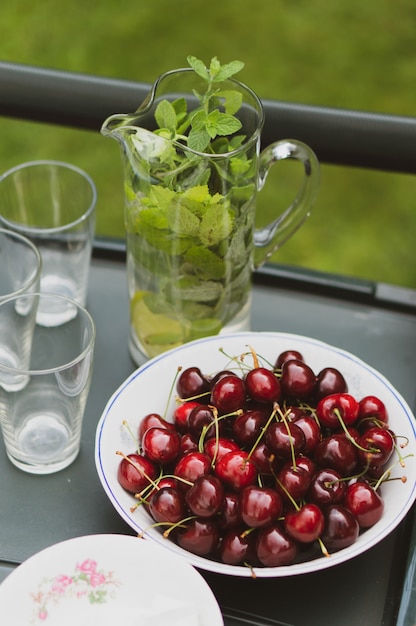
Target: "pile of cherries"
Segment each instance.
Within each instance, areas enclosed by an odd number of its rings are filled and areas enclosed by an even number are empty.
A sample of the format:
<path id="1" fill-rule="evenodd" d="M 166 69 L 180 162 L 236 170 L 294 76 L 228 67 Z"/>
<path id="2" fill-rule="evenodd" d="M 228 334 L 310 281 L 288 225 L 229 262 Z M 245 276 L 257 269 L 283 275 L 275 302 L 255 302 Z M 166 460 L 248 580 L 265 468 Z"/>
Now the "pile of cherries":
<path id="1" fill-rule="evenodd" d="M 339 550 L 354 543 L 360 533 L 375 524 L 383 515 L 384 505 L 380 485 L 389 478 L 394 450 L 402 459 L 383 401 L 372 395 L 357 399 L 348 393 L 347 383 L 339 370 L 327 366 L 316 375 L 297 350 L 282 351 L 274 364 L 263 364 L 252 349 L 234 362 L 239 364 L 208 377 L 197 366 L 178 371 L 176 383 L 177 403 L 170 421 L 156 412 L 144 416 L 139 425 L 137 450 L 131 454 L 118 453 L 123 457 L 118 467 L 118 479 L 123 488 L 135 495 L 135 507 L 144 506 L 163 533 L 187 551 L 228 564 L 255 567 L 274 567 L 307 560 Z"/>

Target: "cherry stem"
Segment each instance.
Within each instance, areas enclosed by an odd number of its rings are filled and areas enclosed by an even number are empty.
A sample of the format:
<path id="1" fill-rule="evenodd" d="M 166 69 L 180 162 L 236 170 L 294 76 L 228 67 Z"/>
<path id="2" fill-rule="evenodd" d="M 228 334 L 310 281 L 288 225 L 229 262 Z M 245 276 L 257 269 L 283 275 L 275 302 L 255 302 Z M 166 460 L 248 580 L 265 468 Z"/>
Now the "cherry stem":
<path id="1" fill-rule="evenodd" d="M 179 375 L 182 370 L 182 366 L 178 366 L 177 370 L 173 379 L 172 382 L 168 396 L 163 415 L 163 416 L 165 420 L 168 413 L 168 409 L 177 380 Z"/>
<path id="2" fill-rule="evenodd" d="M 398 464 L 402 467 L 406 466 L 405 465 L 404 461 L 406 458 L 413 457 L 413 454 L 410 454 L 404 457 L 400 455 L 398 460 L 387 468 L 380 477 L 377 481 L 374 486 L 374 490 L 377 490 L 382 483 L 390 479 L 391 470 Z M 401 478 L 402 482 L 404 482 L 403 477 Z"/>
<path id="3" fill-rule="evenodd" d="M 253 445 L 248 454 L 247 460 L 251 458 L 252 454 L 259 444 L 264 434 L 267 430 L 272 421 L 276 418 L 276 414 L 280 409 L 279 404 L 275 403 L 272 411 L 266 423 L 260 430 L 260 432 L 256 440 Z"/>

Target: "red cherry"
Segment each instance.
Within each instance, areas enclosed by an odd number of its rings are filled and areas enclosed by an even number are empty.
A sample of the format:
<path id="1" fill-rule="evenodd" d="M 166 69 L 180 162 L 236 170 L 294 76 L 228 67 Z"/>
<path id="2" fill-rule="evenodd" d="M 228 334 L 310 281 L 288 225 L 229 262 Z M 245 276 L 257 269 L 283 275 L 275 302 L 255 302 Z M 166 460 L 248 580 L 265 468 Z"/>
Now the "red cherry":
<path id="1" fill-rule="evenodd" d="M 387 427 L 389 420 L 388 412 L 384 403 L 377 396 L 369 395 L 364 397 L 359 401 L 358 424 L 359 430 L 362 432 L 367 429 L 376 426 Z"/>
<path id="2" fill-rule="evenodd" d="M 281 352 L 277 358 L 275 364 L 275 369 L 281 369 L 283 364 L 287 361 L 289 360 L 293 360 L 304 361 L 304 357 L 303 356 L 299 351 L 295 350 L 287 350 L 282 352 Z"/>
<path id="3" fill-rule="evenodd" d="M 216 550 L 219 542 L 219 532 L 217 524 L 213 519 L 196 518 L 186 522 L 186 528 L 179 528 L 176 537 L 177 542 L 179 546 L 188 551 L 201 556 L 208 555 Z"/>
<path id="4" fill-rule="evenodd" d="M 216 436 L 217 432 L 220 427 L 218 420 L 216 425 L 216 415 L 212 406 L 205 405 L 198 405 L 192 409 L 188 416 L 188 424 L 189 432 L 198 439 L 204 429 L 205 438 Z"/>
<path id="5" fill-rule="evenodd" d="M 216 438 L 217 437 L 212 437 L 204 442 L 204 451 L 213 462 L 214 466 L 227 452 L 233 451 L 240 450 L 239 446 L 236 442 L 231 439 L 226 438 L 222 437 Z"/>
<path id="6" fill-rule="evenodd" d="M 285 529 L 288 535 L 301 543 L 309 543 L 314 541 L 320 537 L 324 529 L 324 516 L 320 507 L 313 503 L 305 503 L 300 509 L 287 512 L 284 521 Z"/>
<path id="7" fill-rule="evenodd" d="M 341 425 L 341 421 L 347 426 L 353 425 L 357 421 L 359 406 L 357 401 L 352 395 L 345 393 L 337 393 L 325 397 L 320 400 L 316 407 L 316 411 L 319 422 L 326 428 L 335 429 L 339 429 Z"/>
<path id="8" fill-rule="evenodd" d="M 344 504 L 347 509 L 351 511 L 356 518 L 361 528 L 368 528 L 374 525 L 382 516 L 384 509 L 384 502 L 380 495 L 368 483 L 362 482 L 356 482 L 347 486 L 344 498 Z"/>
<path id="9" fill-rule="evenodd" d="M 189 433 L 184 433 L 181 437 L 181 450 L 182 454 L 187 454 L 185 453 L 199 451 L 198 439 Z"/>
<path id="10" fill-rule="evenodd" d="M 155 464 L 143 456 L 138 454 L 129 454 L 120 461 L 118 468 L 118 480 L 121 486 L 126 490 L 135 494 L 140 492 L 151 484 L 151 482 L 155 480 L 158 474 Z"/>
<path id="11" fill-rule="evenodd" d="M 281 514 L 283 507 L 283 503 L 279 494 L 275 490 L 265 487 L 261 487 L 252 485 L 243 489 L 241 493 L 240 499 L 241 517 L 246 525 L 253 528 L 265 526 L 276 520 Z"/>
<path id="12" fill-rule="evenodd" d="M 195 407 L 200 406 L 200 403 L 196 401 L 187 401 L 189 402 L 184 402 L 178 405 L 175 410 L 173 416 L 174 423 L 178 431 L 183 434 L 188 430 L 188 417 L 190 413 Z"/>
<path id="13" fill-rule="evenodd" d="M 141 421 L 138 428 L 138 436 L 140 443 L 144 434 L 149 428 L 154 427 L 158 427 L 173 430 L 174 425 L 166 420 L 160 415 L 157 413 L 150 413 L 145 416 Z"/>
<path id="14" fill-rule="evenodd" d="M 219 379 L 213 387 L 211 393 L 210 403 L 216 407 L 220 414 L 226 414 L 234 412 L 244 406 L 246 395 L 246 391 L 244 381 L 235 375 L 229 375 Z"/>
<path id="15" fill-rule="evenodd" d="M 240 507 L 240 495 L 236 493 L 231 492 L 225 494 L 223 507 L 221 512 L 218 518 L 218 523 L 220 528 L 224 530 L 234 528 L 241 525 L 242 521 Z"/>
<path id="16" fill-rule="evenodd" d="M 272 567 L 292 564 L 297 554 L 297 545 L 295 541 L 284 532 L 278 523 L 259 529 L 257 538 L 256 547 L 257 557 L 263 566 Z"/>
<path id="17" fill-rule="evenodd" d="M 339 503 L 343 500 L 346 488 L 346 483 L 342 480 L 342 476 L 334 470 L 325 468 L 318 471 L 312 479 L 311 483 L 308 490 L 308 500 L 320 505 L 325 505 Z"/>
<path id="18" fill-rule="evenodd" d="M 329 395 L 336 393 L 348 393 L 348 385 L 343 375 L 338 369 L 331 367 L 324 367 L 318 374 L 316 378 L 316 382 L 314 391 L 314 395 L 317 400 Z"/>
<path id="19" fill-rule="evenodd" d="M 344 477 L 351 476 L 356 468 L 358 461 L 357 448 L 347 437 L 344 433 L 338 433 L 327 437 L 319 443 L 315 450 L 315 460 L 321 468 L 330 468 L 335 470 Z"/>
<path id="20" fill-rule="evenodd" d="M 273 372 L 263 367 L 257 367 L 248 372 L 245 378 L 246 388 L 248 393 L 252 400 L 261 403 L 271 403 L 276 402 L 280 399 L 281 393 L 280 385 L 279 381 Z"/>
<path id="21" fill-rule="evenodd" d="M 305 436 L 303 430 L 293 422 L 272 422 L 269 426 L 265 434 L 265 442 L 269 449 L 276 454 L 277 457 L 284 459 L 288 459 L 292 457 L 293 453 L 298 453 L 303 451 L 305 444 Z"/>
<path id="22" fill-rule="evenodd" d="M 149 511 L 156 522 L 168 522 L 174 524 L 183 519 L 186 515 L 186 505 L 183 492 L 177 488 L 166 486 L 155 491 L 149 503 Z"/>
<path id="23" fill-rule="evenodd" d="M 239 527 L 239 528 L 228 530 L 223 537 L 220 546 L 220 558 L 222 562 L 231 565 L 237 565 L 250 562 L 254 553 L 254 545 L 255 538 L 252 532 L 246 533 L 244 528 Z"/>
<path id="24" fill-rule="evenodd" d="M 294 359 L 283 362 L 281 372 L 280 383 L 282 394 L 289 398 L 306 399 L 310 397 L 315 387 L 316 378 L 312 369 L 304 362 L 299 360 Z"/>
<path id="25" fill-rule="evenodd" d="M 365 431 L 359 440 L 360 449 L 358 449 L 358 454 L 364 465 L 375 466 L 382 466 L 389 460 L 393 452 L 395 445 L 395 441 L 393 436 L 389 430 L 381 427 L 374 427 Z M 366 453 L 361 449 L 365 447 Z"/>
<path id="26" fill-rule="evenodd" d="M 199 396 L 204 396 L 209 397 L 210 386 L 209 382 L 198 367 L 191 367 L 183 370 L 177 381 L 176 389 L 178 394 L 181 399 L 193 398 Z M 204 401 L 204 398 L 202 397 L 200 401 Z"/>
<path id="27" fill-rule="evenodd" d="M 215 474 L 222 480 L 224 484 L 230 487 L 235 491 L 239 491 L 245 487 L 254 483 L 257 477 L 258 473 L 255 465 L 246 452 L 242 450 L 235 450 L 227 453 L 219 460 L 215 467 Z"/>
<path id="28" fill-rule="evenodd" d="M 196 451 L 194 452 L 190 452 L 181 457 L 174 468 L 174 475 L 179 478 L 178 482 L 178 486 L 186 491 L 191 485 L 186 483 L 191 483 L 193 484 L 198 477 L 210 473 L 211 467 L 211 460 L 206 454 Z"/>
<path id="29" fill-rule="evenodd" d="M 281 494 L 285 501 L 291 502 L 291 498 L 297 502 L 301 500 L 307 493 L 311 480 L 311 476 L 305 468 L 300 466 L 293 466 L 291 462 L 287 462 L 280 470 L 277 475 L 277 491 Z"/>
<path id="30" fill-rule="evenodd" d="M 181 452 L 181 439 L 179 434 L 173 430 L 160 427 L 152 427 L 145 432 L 142 438 L 142 444 L 143 454 L 152 461 L 164 465 L 174 462 L 179 456 Z"/>
<path id="31" fill-rule="evenodd" d="M 322 538 L 323 543 L 328 549 L 337 550 L 350 546 L 355 542 L 359 534 L 359 525 L 355 516 L 346 508 L 340 504 L 332 504 L 326 508 L 324 512 L 325 520 L 325 526 Z"/>
<path id="32" fill-rule="evenodd" d="M 213 475 L 203 475 L 196 479 L 192 487 L 186 493 L 186 502 L 192 513 L 200 517 L 211 517 L 217 514 L 223 506 L 224 500 L 224 490 L 221 481 Z"/>
<path id="33" fill-rule="evenodd" d="M 303 451 L 304 454 L 312 454 L 317 446 L 321 439 L 321 430 L 319 425 L 313 417 L 304 414 L 298 418 L 294 419 L 293 423 L 303 431 L 305 440 L 304 442 Z"/>
<path id="34" fill-rule="evenodd" d="M 244 412 L 235 418 L 232 426 L 232 430 L 235 440 L 242 446 L 247 446 L 255 443 L 267 421 L 268 417 L 268 412 L 256 409 L 252 409 Z"/>

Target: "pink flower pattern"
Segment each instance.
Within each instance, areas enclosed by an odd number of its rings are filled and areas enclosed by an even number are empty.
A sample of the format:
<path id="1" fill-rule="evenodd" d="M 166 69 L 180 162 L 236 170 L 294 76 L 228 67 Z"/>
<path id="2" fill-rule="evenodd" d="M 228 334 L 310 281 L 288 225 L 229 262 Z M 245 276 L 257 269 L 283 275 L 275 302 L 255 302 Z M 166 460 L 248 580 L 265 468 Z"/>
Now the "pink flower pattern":
<path id="1" fill-rule="evenodd" d="M 46 579 L 41 582 L 37 591 L 31 595 L 34 603 L 34 615 L 32 623 L 46 622 L 49 616 L 50 607 L 57 604 L 61 598 L 66 597 L 77 598 L 75 599 L 85 598 L 92 604 L 106 602 L 109 597 L 114 597 L 115 591 L 115 587 L 121 583 L 115 580 L 111 571 L 106 573 L 99 569 L 96 561 L 92 559 L 87 558 L 81 562 L 76 564 L 74 573 L 72 575 L 64 574 L 60 574 L 50 579 Z"/>

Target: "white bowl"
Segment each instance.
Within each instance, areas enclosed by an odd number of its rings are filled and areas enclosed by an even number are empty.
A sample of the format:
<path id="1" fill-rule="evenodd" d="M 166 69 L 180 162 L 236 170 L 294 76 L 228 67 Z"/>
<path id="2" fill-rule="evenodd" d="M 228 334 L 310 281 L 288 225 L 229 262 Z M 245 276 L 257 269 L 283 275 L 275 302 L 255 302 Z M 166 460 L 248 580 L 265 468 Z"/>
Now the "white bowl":
<path id="1" fill-rule="evenodd" d="M 199 568 L 227 575 L 242 576 L 252 576 L 251 570 L 246 567 L 225 564 L 189 553 L 169 539 L 164 538 L 158 528 L 149 528 L 153 522 L 143 506 L 131 511 L 132 503 L 137 501 L 118 484 L 117 473 L 120 457 L 114 453 L 119 449 L 127 454 L 134 451 L 131 440 L 122 424 L 125 419 L 134 431 L 145 414 L 153 412 L 164 414 L 173 378 L 179 366 L 184 369 L 191 366 L 198 366 L 204 374 L 212 374 L 227 366 L 227 359 L 220 351 L 221 347 L 229 355 L 237 356 L 247 350 L 247 346 L 252 346 L 257 353 L 273 363 L 280 352 L 291 349 L 300 351 L 316 374 L 324 367 L 334 367 L 340 369 L 348 384 L 349 392 L 358 399 L 371 394 L 380 397 L 386 405 L 390 426 L 396 433 L 409 440 L 405 455 L 416 454 L 415 419 L 408 405 L 403 398 L 384 376 L 352 354 L 311 338 L 283 333 L 267 332 L 247 332 L 201 339 L 181 346 L 149 361 L 133 373 L 110 398 L 98 424 L 96 436 L 96 465 L 100 480 L 111 502 L 123 519 L 136 531 L 145 535 L 170 551 L 181 555 L 189 562 Z M 330 557 L 322 556 L 309 561 L 285 566 L 256 568 L 256 577 L 281 577 L 315 572 L 344 562 L 364 552 L 379 542 L 394 530 L 409 510 L 416 497 L 415 482 L 416 459 L 412 457 L 406 460 L 405 470 L 398 465 L 392 472 L 392 476 L 407 476 L 407 482 L 394 481 L 383 484 L 383 497 L 385 501 L 385 511 L 380 521 L 360 535 L 353 545 L 333 553 Z M 167 416 L 172 414 L 176 402 L 173 394 Z"/>
<path id="2" fill-rule="evenodd" d="M 203 626 L 223 626 L 223 619 L 214 595 L 200 574 L 182 558 L 161 548 L 155 542 L 131 536 L 106 534 L 85 536 L 58 543 L 32 556 L 9 575 L 0 586 L 0 613 L 8 623 L 22 626 L 26 624 L 56 626 L 88 626 L 98 624 L 105 626 L 142 624 L 148 626 L 192 626 L 197 623 Z"/>

